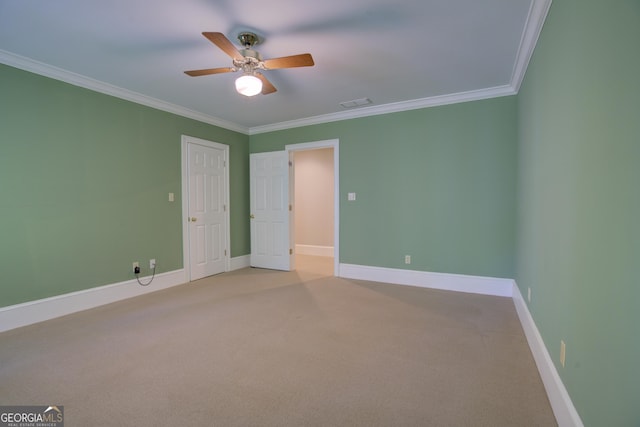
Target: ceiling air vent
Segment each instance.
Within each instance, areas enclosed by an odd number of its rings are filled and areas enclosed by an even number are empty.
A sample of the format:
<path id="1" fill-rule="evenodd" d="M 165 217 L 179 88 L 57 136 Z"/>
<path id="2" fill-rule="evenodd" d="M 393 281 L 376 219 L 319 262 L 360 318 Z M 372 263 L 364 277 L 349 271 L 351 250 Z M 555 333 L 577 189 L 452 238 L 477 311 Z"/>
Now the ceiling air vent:
<path id="1" fill-rule="evenodd" d="M 372 104 L 372 101 L 368 98 L 362 98 L 360 99 L 352 100 L 338 103 L 344 108 L 347 109 L 359 107 L 367 105 Z"/>

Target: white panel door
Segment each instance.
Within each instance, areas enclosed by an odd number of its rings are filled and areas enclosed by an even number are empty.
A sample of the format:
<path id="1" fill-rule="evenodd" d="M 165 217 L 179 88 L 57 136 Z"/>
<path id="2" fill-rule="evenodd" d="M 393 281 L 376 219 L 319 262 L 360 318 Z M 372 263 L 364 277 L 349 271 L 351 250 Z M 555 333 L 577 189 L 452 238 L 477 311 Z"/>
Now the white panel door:
<path id="1" fill-rule="evenodd" d="M 189 232 L 189 247 L 190 281 L 224 272 L 226 264 L 226 238 L 227 234 L 225 217 L 226 163 L 224 150 L 192 143 L 188 143 L 189 189 L 188 216 Z"/>
<path id="2" fill-rule="evenodd" d="M 287 151 L 280 151 L 276 152 L 250 154 L 250 172 L 251 248 L 251 266 L 255 267 L 289 271 L 291 267 L 290 223 L 289 200 L 289 160 Z"/>

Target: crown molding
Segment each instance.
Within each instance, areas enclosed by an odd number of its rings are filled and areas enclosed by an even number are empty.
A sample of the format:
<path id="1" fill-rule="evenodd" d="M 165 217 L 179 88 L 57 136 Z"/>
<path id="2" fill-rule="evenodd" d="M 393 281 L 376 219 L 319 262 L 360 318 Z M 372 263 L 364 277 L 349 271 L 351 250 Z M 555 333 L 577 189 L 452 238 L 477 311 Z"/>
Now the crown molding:
<path id="1" fill-rule="evenodd" d="M 525 75 L 528 65 L 532 56 L 550 8 L 552 0 L 533 0 L 530 7 L 525 26 L 521 39 L 512 75 L 511 84 L 517 94 Z"/>
<path id="2" fill-rule="evenodd" d="M 471 91 L 419 99 L 370 107 L 366 107 L 350 111 L 334 113 L 250 128 L 248 133 L 251 135 L 305 126 L 390 113 L 472 101 L 517 94 L 524 77 L 552 2 L 552 0 L 533 0 L 529 10 L 516 57 L 510 83 L 507 85 Z"/>
<path id="3" fill-rule="evenodd" d="M 245 134 L 249 134 L 249 129 L 236 123 L 231 122 L 211 116 L 177 105 L 122 88 L 106 83 L 63 69 L 28 58 L 0 49 L 0 63 L 77 86 L 153 108 L 227 129 Z"/>
<path id="4" fill-rule="evenodd" d="M 248 133 L 251 135 L 305 126 L 371 116 L 411 110 L 458 103 L 512 95 L 516 93 L 511 86 L 506 85 L 497 87 L 437 96 L 393 103 L 384 104 L 379 106 L 368 107 L 342 112 L 333 113 L 261 126 L 251 127 Z"/>

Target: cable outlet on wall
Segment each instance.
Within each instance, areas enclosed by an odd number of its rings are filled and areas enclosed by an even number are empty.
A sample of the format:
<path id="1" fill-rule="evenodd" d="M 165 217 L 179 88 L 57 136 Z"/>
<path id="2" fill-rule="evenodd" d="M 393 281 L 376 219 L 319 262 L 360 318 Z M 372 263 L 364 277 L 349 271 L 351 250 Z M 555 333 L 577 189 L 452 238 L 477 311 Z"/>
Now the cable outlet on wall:
<path id="1" fill-rule="evenodd" d="M 150 259 L 149 263 L 149 267 L 150 269 L 154 269 L 156 266 L 156 260 L 154 259 Z"/>
<path id="2" fill-rule="evenodd" d="M 409 255 L 405 255 L 405 264 L 411 264 L 411 256 Z"/>
<path id="3" fill-rule="evenodd" d="M 133 262 L 133 264 L 132 265 L 134 274 L 139 274 L 140 272 L 139 262 Z"/>

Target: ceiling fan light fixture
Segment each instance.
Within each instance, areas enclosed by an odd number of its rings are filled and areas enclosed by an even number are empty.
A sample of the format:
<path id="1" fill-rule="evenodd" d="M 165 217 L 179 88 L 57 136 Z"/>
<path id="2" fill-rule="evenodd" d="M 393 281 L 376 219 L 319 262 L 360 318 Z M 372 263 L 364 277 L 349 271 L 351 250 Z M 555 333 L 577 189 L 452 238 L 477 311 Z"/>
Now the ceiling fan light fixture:
<path id="1" fill-rule="evenodd" d="M 262 81 L 252 73 L 246 73 L 236 79 L 235 84 L 237 92 L 245 96 L 254 96 L 262 92 Z"/>
<path id="2" fill-rule="evenodd" d="M 263 60 L 259 52 L 252 49 L 253 46 L 261 41 L 256 34 L 246 32 L 240 34 L 238 38 L 244 48 L 240 52 L 225 35 L 219 32 L 202 32 L 203 35 L 225 53 L 233 59 L 233 67 L 222 67 L 184 71 L 189 76 L 194 77 L 233 72 L 242 70 L 243 74 L 235 82 L 237 92 L 248 97 L 254 96 L 260 93 L 266 95 L 278 91 L 269 80 L 261 73 L 255 70 L 267 70 L 287 68 L 306 67 L 315 65 L 311 54 L 307 53 Z"/>

